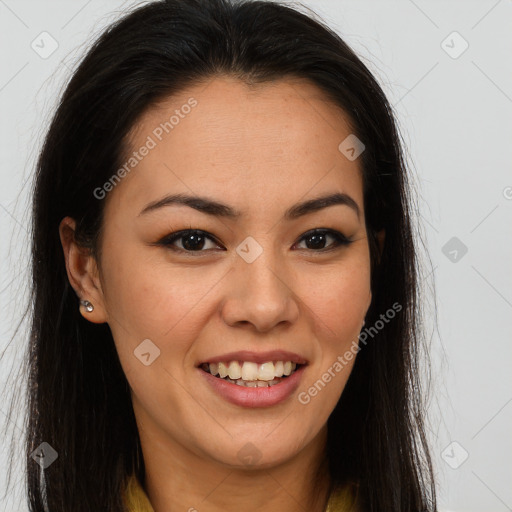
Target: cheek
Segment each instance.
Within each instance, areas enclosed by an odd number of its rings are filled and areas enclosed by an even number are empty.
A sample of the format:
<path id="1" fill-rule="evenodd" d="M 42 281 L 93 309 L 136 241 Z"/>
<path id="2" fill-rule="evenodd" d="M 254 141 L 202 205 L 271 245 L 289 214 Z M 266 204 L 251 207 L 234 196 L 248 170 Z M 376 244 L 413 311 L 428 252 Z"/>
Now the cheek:
<path id="1" fill-rule="evenodd" d="M 324 272 L 317 272 L 303 283 L 305 303 L 311 310 L 312 317 L 317 319 L 317 324 L 316 332 L 323 332 L 325 339 L 335 339 L 337 344 L 342 344 L 346 337 L 359 332 L 370 298 L 370 275 L 369 268 L 364 259 L 358 261 L 353 265 L 340 265 Z"/>
<path id="2" fill-rule="evenodd" d="M 310 316 L 314 322 L 312 329 L 317 347 L 316 362 L 311 366 L 309 376 L 297 397 L 303 417 L 315 418 L 311 433 L 318 426 L 326 422 L 344 390 L 357 356 L 358 338 L 361 328 L 361 324 L 368 305 L 370 290 L 370 277 L 368 267 L 364 264 L 348 265 L 338 266 L 335 271 L 316 276 L 315 281 L 308 281 L 307 305 L 310 310 Z"/>
<path id="3" fill-rule="evenodd" d="M 108 297 L 109 323 L 123 370 L 137 401 L 151 417 L 158 417 L 164 411 L 173 410 L 177 418 L 183 416 L 190 407 L 183 400 L 182 393 L 171 392 L 170 389 L 181 389 L 180 383 L 184 378 L 194 341 L 198 339 L 211 312 L 209 297 L 206 293 L 218 281 L 218 277 L 210 279 L 197 269 L 179 269 L 133 257 L 110 265 L 107 283 Z M 145 364 L 143 354 L 149 353 L 150 364 Z M 161 417 L 161 424 L 166 423 Z"/>
<path id="4" fill-rule="evenodd" d="M 140 251 L 139 256 L 133 251 L 129 257 L 117 258 L 112 254 L 105 267 L 108 310 L 115 321 L 119 321 L 128 330 L 138 336 L 160 339 L 173 329 L 187 323 L 187 315 L 199 305 L 208 289 L 212 287 L 218 276 L 200 269 L 191 267 L 187 268 L 174 266 L 159 255 L 159 260 L 148 258 L 147 252 Z"/>
<path id="5" fill-rule="evenodd" d="M 145 388 L 158 389 L 161 382 L 171 382 L 173 378 L 181 379 L 193 354 L 191 349 L 214 311 L 215 286 L 222 286 L 218 270 L 195 267 L 174 267 L 160 255 L 159 261 L 148 259 L 147 254 L 131 252 L 131 257 L 126 258 L 127 251 L 120 251 L 111 255 L 105 265 L 107 300 L 109 323 L 124 372 L 137 394 L 144 393 Z M 144 340 L 149 340 L 156 348 L 146 342 L 159 356 L 147 368 L 136 356 L 138 348 Z M 152 400 L 152 393 L 147 398 Z"/>

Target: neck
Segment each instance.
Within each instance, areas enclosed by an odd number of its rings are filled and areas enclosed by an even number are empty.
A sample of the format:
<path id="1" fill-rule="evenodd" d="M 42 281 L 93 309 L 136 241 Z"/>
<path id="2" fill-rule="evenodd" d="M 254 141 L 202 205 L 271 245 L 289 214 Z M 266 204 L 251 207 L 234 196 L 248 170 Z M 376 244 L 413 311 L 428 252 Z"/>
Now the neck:
<path id="1" fill-rule="evenodd" d="M 214 460 L 196 455 L 177 443 L 163 437 L 161 433 L 151 432 L 146 429 L 139 429 L 146 474 L 145 489 L 155 512 L 168 512 L 180 510 L 192 512 L 224 512 L 228 510 L 278 510 L 282 512 L 295 512 L 299 510 L 307 510 L 311 512 L 324 512 L 327 503 L 330 482 L 326 454 L 327 425 L 323 427 L 317 436 L 299 452 L 284 462 L 272 467 L 243 469 L 233 468 Z"/>

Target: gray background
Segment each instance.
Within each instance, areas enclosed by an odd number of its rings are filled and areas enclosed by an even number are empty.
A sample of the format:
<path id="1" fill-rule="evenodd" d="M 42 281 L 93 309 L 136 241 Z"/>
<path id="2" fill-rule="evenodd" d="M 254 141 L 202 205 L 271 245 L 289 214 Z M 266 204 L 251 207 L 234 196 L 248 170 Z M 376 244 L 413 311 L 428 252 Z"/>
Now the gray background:
<path id="1" fill-rule="evenodd" d="M 377 77 L 396 110 L 408 154 L 420 212 L 418 237 L 424 239 L 422 282 L 425 295 L 425 330 L 432 345 L 433 380 L 429 434 L 436 466 L 440 511 L 512 511 L 512 393 L 510 365 L 512 361 L 512 174 L 511 170 L 512 124 L 512 0 L 452 1 L 401 0 L 389 1 L 322 1 L 305 1 L 352 46 Z M 0 419 L 21 443 L 23 432 L 23 408 L 17 407 L 18 416 L 7 420 L 9 392 L 23 383 L 15 374 L 26 340 L 26 324 L 7 348 L 26 303 L 29 232 L 28 200 L 34 164 L 46 126 L 69 74 L 95 36 L 134 2 L 0 0 L 0 106 L 1 110 L 0 227 L 0 343 L 6 352 L 0 368 L 1 384 Z M 0 510 L 26 511 L 22 486 L 4 496 L 9 442 L 0 443 Z M 20 445 L 14 444 L 14 477 L 20 479 Z M 51 44 L 59 44 L 51 55 L 44 55 L 52 49 Z M 41 32 L 48 32 L 56 43 Z"/>

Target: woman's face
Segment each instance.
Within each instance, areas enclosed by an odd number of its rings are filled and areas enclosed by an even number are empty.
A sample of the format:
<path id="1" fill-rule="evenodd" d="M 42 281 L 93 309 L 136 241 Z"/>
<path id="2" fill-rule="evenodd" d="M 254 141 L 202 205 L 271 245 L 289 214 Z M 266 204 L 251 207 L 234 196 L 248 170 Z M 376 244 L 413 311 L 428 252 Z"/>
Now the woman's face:
<path id="1" fill-rule="evenodd" d="M 269 467 L 290 459 L 326 433 L 326 423 L 344 388 L 355 359 L 345 362 L 339 371 L 339 358 L 354 345 L 371 300 L 369 249 L 365 224 L 360 159 L 348 159 L 338 147 L 351 133 L 344 114 L 307 81 L 278 81 L 251 88 L 236 79 L 218 77 L 205 84 L 191 87 L 146 112 L 132 132 L 126 171 L 102 200 L 106 201 L 98 294 L 86 296 L 95 306 L 94 313 L 83 313 L 94 322 L 108 321 L 130 388 L 140 431 L 165 451 L 165 447 L 228 466 L 241 466 L 248 463 Z M 240 371 L 253 387 L 232 383 L 204 371 L 234 360 L 240 362 L 230 367 L 233 382 Z M 302 363 L 297 372 L 268 384 L 268 379 L 292 366 L 277 361 Z M 186 205 L 164 199 L 177 194 L 202 197 Z M 307 205 L 312 200 L 340 193 L 338 201 Z M 168 240 L 170 233 L 191 229 L 202 231 Z M 336 240 L 337 233 L 352 241 L 348 245 Z M 315 229 L 328 230 L 315 236 L 307 233 Z M 332 378 L 321 380 L 326 371 Z"/>

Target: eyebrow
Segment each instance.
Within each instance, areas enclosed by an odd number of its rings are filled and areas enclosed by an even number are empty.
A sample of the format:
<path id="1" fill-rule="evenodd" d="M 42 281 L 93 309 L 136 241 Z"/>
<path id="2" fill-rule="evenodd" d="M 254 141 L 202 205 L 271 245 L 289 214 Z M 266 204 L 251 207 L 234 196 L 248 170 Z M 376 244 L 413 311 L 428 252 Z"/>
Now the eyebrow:
<path id="1" fill-rule="evenodd" d="M 236 220 L 244 215 L 241 212 L 227 205 L 206 197 L 188 195 L 186 194 L 171 194 L 150 203 L 144 207 L 139 216 L 143 215 L 169 205 L 185 205 L 208 215 Z M 339 192 L 308 200 L 290 207 L 285 213 L 283 217 L 286 220 L 293 220 L 306 215 L 334 205 L 344 205 L 349 207 L 354 210 L 359 219 L 360 216 L 360 210 L 358 205 L 352 197 L 344 193 Z"/>

